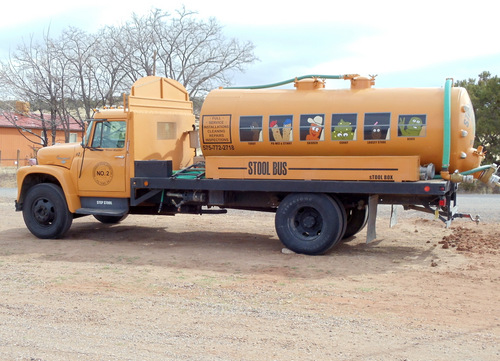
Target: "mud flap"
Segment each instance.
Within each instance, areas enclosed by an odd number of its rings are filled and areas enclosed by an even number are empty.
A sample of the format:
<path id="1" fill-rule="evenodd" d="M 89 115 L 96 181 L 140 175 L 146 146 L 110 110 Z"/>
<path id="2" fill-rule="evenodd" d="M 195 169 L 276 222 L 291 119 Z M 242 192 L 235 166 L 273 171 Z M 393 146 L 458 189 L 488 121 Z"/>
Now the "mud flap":
<path id="1" fill-rule="evenodd" d="M 377 195 L 370 195 L 368 205 L 368 215 L 367 230 L 367 234 L 366 243 L 370 243 L 376 239 L 376 225 L 377 209 L 379 196 Z"/>
<path id="2" fill-rule="evenodd" d="M 397 225 L 398 220 L 397 217 L 398 213 L 397 210 L 398 208 L 394 206 L 396 205 L 391 205 L 391 211 L 390 224 L 390 228 L 392 228 L 396 225 Z"/>

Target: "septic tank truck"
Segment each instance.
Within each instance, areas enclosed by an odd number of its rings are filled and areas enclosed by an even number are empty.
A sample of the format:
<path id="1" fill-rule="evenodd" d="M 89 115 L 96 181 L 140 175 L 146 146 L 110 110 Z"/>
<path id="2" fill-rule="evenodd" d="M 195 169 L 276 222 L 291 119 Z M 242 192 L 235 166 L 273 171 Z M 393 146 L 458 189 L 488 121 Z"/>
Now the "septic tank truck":
<path id="1" fill-rule="evenodd" d="M 102 223 L 118 223 L 129 214 L 173 215 L 180 213 L 225 213 L 227 208 L 275 212 L 275 228 L 281 242 L 294 252 L 313 255 L 324 253 L 343 240 L 356 234 L 368 223 L 367 242 L 375 238 L 375 221 L 378 204 L 390 204 L 434 214 L 448 225 L 454 218 L 471 216 L 457 212 L 457 184 L 478 179 L 493 186 L 500 185 L 496 165 L 480 166 L 484 153 L 482 147 L 474 148 L 475 120 L 471 101 L 465 89 L 453 86 L 449 78 L 443 88 L 424 88 L 376 89 L 373 78 L 350 75 L 331 76 L 315 75 L 291 79 L 295 89 L 276 87 L 287 82 L 258 87 L 215 89 L 208 94 L 197 123 L 186 89 L 177 81 L 150 75 L 135 82 L 121 109 L 101 109 L 88 122 L 82 143 L 56 145 L 39 150 L 36 165 L 20 168 L 17 175 L 18 189 L 16 210 L 21 211 L 27 228 L 38 238 L 61 238 L 68 232 L 74 218 L 91 215 Z M 350 82 L 350 89 L 325 89 L 325 79 L 343 79 Z"/>

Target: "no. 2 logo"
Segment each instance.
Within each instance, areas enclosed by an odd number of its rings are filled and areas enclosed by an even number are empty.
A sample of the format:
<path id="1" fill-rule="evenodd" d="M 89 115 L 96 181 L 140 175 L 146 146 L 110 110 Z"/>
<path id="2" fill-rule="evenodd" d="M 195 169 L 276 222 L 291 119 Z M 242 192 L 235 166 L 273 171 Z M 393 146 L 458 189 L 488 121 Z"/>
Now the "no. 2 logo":
<path id="1" fill-rule="evenodd" d="M 99 185 L 104 186 L 108 185 L 112 180 L 113 176 L 113 170 L 110 164 L 106 162 L 99 162 L 94 166 L 93 173 L 93 178 L 95 182 Z"/>

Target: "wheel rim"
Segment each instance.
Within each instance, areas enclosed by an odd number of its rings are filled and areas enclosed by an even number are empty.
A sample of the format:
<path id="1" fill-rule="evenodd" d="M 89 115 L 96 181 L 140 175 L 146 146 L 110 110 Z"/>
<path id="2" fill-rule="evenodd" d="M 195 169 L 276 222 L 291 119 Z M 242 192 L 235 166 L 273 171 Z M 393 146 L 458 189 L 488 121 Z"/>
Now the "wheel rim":
<path id="1" fill-rule="evenodd" d="M 298 210 L 293 219 L 293 231 L 303 239 L 311 241 L 318 237 L 321 233 L 323 225 L 323 219 L 320 214 L 317 210 L 311 207 L 303 207 Z"/>
<path id="2" fill-rule="evenodd" d="M 41 225 L 51 225 L 55 218 L 55 210 L 54 206 L 51 201 L 45 198 L 38 198 L 34 203 L 32 209 L 35 220 Z"/>

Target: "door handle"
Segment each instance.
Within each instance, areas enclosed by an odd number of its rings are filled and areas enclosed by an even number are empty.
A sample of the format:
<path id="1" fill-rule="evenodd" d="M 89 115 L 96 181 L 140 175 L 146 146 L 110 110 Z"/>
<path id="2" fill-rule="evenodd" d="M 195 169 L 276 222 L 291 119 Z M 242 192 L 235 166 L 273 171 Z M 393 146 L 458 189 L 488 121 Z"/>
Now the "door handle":
<path id="1" fill-rule="evenodd" d="M 119 159 L 123 159 L 126 157 L 123 155 L 119 156 L 115 156 L 115 158 Z"/>

